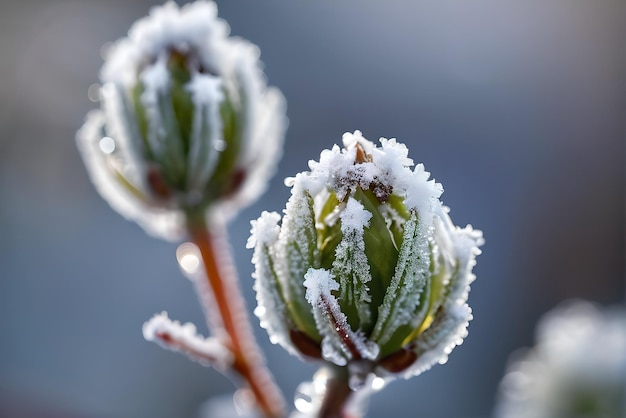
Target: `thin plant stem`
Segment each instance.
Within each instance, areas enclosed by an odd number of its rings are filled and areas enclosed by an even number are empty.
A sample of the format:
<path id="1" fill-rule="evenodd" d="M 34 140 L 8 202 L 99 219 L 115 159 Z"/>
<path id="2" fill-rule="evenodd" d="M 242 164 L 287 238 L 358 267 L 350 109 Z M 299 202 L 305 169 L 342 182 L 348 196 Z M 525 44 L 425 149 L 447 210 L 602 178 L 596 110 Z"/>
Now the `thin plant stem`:
<path id="1" fill-rule="evenodd" d="M 216 221 L 208 225 L 202 216 L 188 216 L 188 228 L 191 240 L 199 249 L 207 278 L 224 331 L 228 337 L 229 346 L 233 356 L 233 367 L 236 371 L 246 382 L 255 399 L 257 408 L 268 418 L 284 417 L 284 402 L 281 394 L 264 362 L 261 352 L 255 341 L 246 307 L 238 285 L 238 281 L 223 223 Z M 205 311 L 216 311 L 205 306 Z"/>
<path id="2" fill-rule="evenodd" d="M 326 381 L 325 390 L 317 418 L 361 418 L 348 413 L 346 409 L 348 402 L 353 395 L 353 392 L 349 386 L 349 377 L 346 368 L 333 367 L 329 369 L 329 375 Z"/>

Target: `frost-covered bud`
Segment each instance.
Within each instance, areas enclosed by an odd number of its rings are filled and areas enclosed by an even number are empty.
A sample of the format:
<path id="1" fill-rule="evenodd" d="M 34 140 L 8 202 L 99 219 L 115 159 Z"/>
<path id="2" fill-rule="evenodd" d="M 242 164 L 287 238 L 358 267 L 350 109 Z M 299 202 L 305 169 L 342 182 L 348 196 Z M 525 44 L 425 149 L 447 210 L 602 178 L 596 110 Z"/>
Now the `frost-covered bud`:
<path id="1" fill-rule="evenodd" d="M 125 37 L 113 45 L 101 70 L 100 110 L 92 111 L 77 136 L 78 144 L 92 180 L 103 197 L 122 215 L 137 222 L 149 232 L 170 239 L 180 238 L 184 212 L 203 213 L 209 209 L 218 211 L 226 217 L 232 216 L 240 207 L 248 204 L 262 193 L 281 153 L 286 120 L 284 98 L 277 89 L 268 87 L 261 66 L 258 47 L 245 40 L 229 36 L 229 25 L 217 17 L 217 6 L 211 1 L 196 1 L 180 8 L 172 2 L 153 8 L 148 16 L 136 22 Z"/>
<path id="2" fill-rule="evenodd" d="M 501 383 L 500 394 L 494 414 L 495 418 L 619 418 L 626 417 L 626 307 L 601 308 L 585 301 L 569 301 L 544 315 L 537 328 L 536 345 L 522 355 L 518 354 L 508 367 L 508 371 Z"/>
<path id="3" fill-rule="evenodd" d="M 343 135 L 344 150 L 337 146 L 322 152 L 319 162 L 310 161 L 310 170 L 286 181 L 293 188 L 281 222 L 280 214 L 264 212 L 253 224 L 249 247 L 254 247 L 255 283 L 258 305 L 256 312 L 273 342 L 279 343 L 292 353 L 308 357 L 320 357 L 339 366 L 347 365 L 357 382 L 373 371 L 380 376 L 397 375 L 407 377 L 421 373 L 437 362 L 443 363 L 454 346 L 461 343 L 472 315 L 466 301 L 474 276 L 471 271 L 483 240 L 481 232 L 468 226 L 462 229 L 454 226 L 439 198 L 443 187 L 430 178 L 421 163 L 414 168 L 406 146 L 393 139 L 380 138 L 380 148 L 356 132 Z"/>

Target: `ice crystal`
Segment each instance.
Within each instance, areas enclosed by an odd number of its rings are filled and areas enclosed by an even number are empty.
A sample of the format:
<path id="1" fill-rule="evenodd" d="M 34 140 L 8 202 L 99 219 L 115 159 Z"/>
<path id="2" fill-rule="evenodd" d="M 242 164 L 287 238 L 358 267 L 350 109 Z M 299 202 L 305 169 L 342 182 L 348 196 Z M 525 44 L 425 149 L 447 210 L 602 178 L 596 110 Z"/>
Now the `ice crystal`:
<path id="1" fill-rule="evenodd" d="M 375 359 L 379 352 L 379 348 L 377 344 L 369 340 L 360 332 L 354 332 L 349 325 L 346 315 L 342 312 L 338 302 L 331 292 L 339 290 L 339 284 L 332 277 L 329 272 L 323 269 L 310 269 L 305 275 L 303 284 L 306 289 L 306 299 L 312 307 L 318 329 L 323 337 L 322 344 L 322 354 L 325 359 L 341 366 L 346 365 L 348 360 L 353 358 L 371 360 Z"/>
<path id="2" fill-rule="evenodd" d="M 368 260 L 365 254 L 365 243 L 363 238 L 364 228 L 369 226 L 369 221 L 372 216 L 360 203 L 353 198 L 349 198 L 345 208 L 340 214 L 342 239 L 335 251 L 335 258 L 332 269 L 334 276 L 340 278 L 341 284 L 339 298 L 346 303 L 356 307 L 360 323 L 366 323 L 371 321 L 371 315 L 366 303 L 371 301 L 367 284 L 372 280 L 370 272 Z"/>

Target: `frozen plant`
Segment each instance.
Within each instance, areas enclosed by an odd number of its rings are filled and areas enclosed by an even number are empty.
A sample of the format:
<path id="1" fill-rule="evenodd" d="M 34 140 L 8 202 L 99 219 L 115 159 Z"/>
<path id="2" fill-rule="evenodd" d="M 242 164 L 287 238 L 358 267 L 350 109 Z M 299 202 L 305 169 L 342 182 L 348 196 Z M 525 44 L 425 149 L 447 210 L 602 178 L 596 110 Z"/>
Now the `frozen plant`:
<path id="1" fill-rule="evenodd" d="M 276 88 L 268 87 L 261 66 L 258 47 L 240 38 L 230 37 L 228 24 L 217 17 L 217 5 L 208 1 L 198 1 L 179 8 L 173 1 L 153 8 L 149 16 L 136 22 L 126 37 L 112 45 L 100 73 L 102 85 L 100 96 L 101 109 L 90 112 L 84 125 L 77 135 L 77 142 L 91 178 L 100 193 L 119 214 L 139 223 L 148 233 L 171 240 L 177 240 L 185 236 L 190 217 L 203 217 L 208 211 L 228 218 L 262 194 L 281 154 L 286 120 L 284 98 Z"/>
<path id="2" fill-rule="evenodd" d="M 322 359 L 329 367 L 324 375 L 326 391 L 321 396 L 311 395 L 311 402 L 303 409 L 320 417 L 343 416 L 344 412 L 353 409 L 352 392 L 364 386 L 381 386 L 384 381 L 397 377 L 407 378 L 420 374 L 436 363 L 445 363 L 454 346 L 461 344 L 472 316 L 467 301 L 470 283 L 475 279 L 472 270 L 482 242 L 482 233 L 469 227 L 455 227 L 439 198 L 443 190 L 419 164 L 414 168 L 406 146 L 393 139 L 380 138 L 380 148 L 356 131 L 343 136 L 344 148 L 334 147 L 321 153 L 319 162 L 310 161 L 309 170 L 285 181 L 292 191 L 282 217 L 277 213 L 265 212 L 253 223 L 248 246 L 254 249 L 255 278 L 258 306 L 255 312 L 274 343 L 278 343 L 291 353 L 306 359 Z"/>
<path id="3" fill-rule="evenodd" d="M 534 347 L 511 363 L 500 387 L 500 395 L 495 412 L 495 418 L 626 418 L 626 311 L 625 307 L 600 308 L 590 303 L 581 301 L 571 301 L 558 307 L 544 316 L 537 327 L 537 343 Z"/>
<path id="4" fill-rule="evenodd" d="M 169 240 L 190 239 L 178 249 L 181 268 L 194 282 L 214 336 L 208 340 L 197 336 L 193 326 L 171 321 L 164 315 L 157 316 L 144 326 L 145 337 L 224 371 L 234 370 L 242 376 L 263 415 L 273 417 L 282 416 L 283 401 L 255 344 L 230 257 L 224 223 L 263 192 L 280 156 L 286 123 L 285 102 L 279 90 L 268 86 L 259 59 L 259 49 L 248 41 L 229 36 L 229 25 L 217 17 L 217 7 L 213 2 L 200 0 L 181 7 L 172 2 L 153 8 L 148 16 L 135 22 L 126 37 L 113 44 L 101 70 L 100 109 L 90 112 L 77 135 L 77 143 L 92 181 L 104 199 L 123 216 L 136 222 L 150 234 Z"/>

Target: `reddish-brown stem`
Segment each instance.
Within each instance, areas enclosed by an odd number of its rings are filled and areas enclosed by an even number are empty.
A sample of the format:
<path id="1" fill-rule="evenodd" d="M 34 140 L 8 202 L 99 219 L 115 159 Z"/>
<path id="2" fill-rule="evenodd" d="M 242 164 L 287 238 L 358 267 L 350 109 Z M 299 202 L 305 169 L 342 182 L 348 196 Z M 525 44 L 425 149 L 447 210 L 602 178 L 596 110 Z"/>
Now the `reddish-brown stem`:
<path id="1" fill-rule="evenodd" d="M 326 382 L 324 397 L 317 418 L 359 418 L 349 414 L 346 410 L 349 398 L 354 394 L 348 384 L 348 374 L 346 368 L 335 368 L 331 369 L 331 374 Z"/>
<path id="2" fill-rule="evenodd" d="M 165 331 L 161 332 L 156 332 L 154 336 L 160 343 L 171 350 L 180 352 L 186 355 L 191 359 L 218 368 L 222 367 L 220 364 L 223 360 L 206 352 L 206 351 L 199 350 L 191 345 L 186 341 L 175 336 Z"/>
<path id="3" fill-rule="evenodd" d="M 225 333 L 227 334 L 234 359 L 233 367 L 246 382 L 256 401 L 257 407 L 267 418 L 276 418 L 284 416 L 283 410 L 284 404 L 281 394 L 264 362 L 262 355 L 255 341 L 244 301 L 238 286 L 236 274 L 232 260 L 224 226 L 218 222 L 210 225 L 210 233 L 203 218 L 197 217 L 190 217 L 188 227 L 191 239 L 199 249 L 206 272 L 206 276 L 213 295 L 214 302 L 220 315 Z"/>

